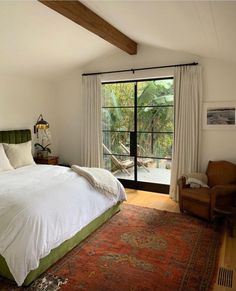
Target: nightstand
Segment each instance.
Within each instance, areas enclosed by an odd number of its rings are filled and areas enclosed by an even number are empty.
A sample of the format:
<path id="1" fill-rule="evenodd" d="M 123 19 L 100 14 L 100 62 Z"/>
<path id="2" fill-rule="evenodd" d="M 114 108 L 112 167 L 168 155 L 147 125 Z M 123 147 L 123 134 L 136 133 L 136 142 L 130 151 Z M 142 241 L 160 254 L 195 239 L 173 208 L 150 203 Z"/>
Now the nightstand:
<path id="1" fill-rule="evenodd" d="M 34 160 L 36 164 L 45 164 L 54 165 L 58 165 L 58 161 L 59 157 L 57 156 L 49 156 L 47 157 L 41 158 L 35 157 Z"/>

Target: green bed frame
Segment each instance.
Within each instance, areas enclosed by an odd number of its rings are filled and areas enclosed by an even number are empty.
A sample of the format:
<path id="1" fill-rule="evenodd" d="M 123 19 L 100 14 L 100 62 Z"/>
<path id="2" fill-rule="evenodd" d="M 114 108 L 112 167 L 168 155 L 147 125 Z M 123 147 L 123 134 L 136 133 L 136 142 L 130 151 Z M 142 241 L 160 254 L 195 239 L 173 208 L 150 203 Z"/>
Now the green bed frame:
<path id="1" fill-rule="evenodd" d="M 120 201 L 117 204 L 106 211 L 79 231 L 76 235 L 62 243 L 61 245 L 54 249 L 45 257 L 41 259 L 38 268 L 30 272 L 22 285 L 27 286 L 50 267 L 87 237 L 98 228 L 103 224 L 116 213 L 120 210 Z M 31 140 L 31 130 L 13 130 L 11 131 L 0 131 L 0 143 L 13 143 L 11 144 L 26 142 Z M 14 279 L 10 271 L 4 258 L 0 254 L 0 275 L 11 280 L 15 280 Z"/>

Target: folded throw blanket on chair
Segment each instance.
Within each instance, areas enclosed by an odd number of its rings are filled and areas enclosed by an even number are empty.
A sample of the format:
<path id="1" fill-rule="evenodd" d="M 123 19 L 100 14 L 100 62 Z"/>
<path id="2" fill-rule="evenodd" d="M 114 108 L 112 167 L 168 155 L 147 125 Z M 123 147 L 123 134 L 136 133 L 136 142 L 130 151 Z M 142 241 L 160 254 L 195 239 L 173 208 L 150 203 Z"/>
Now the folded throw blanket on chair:
<path id="1" fill-rule="evenodd" d="M 186 178 L 186 184 L 190 184 L 190 187 L 193 188 L 197 188 L 204 187 L 209 188 L 208 184 L 207 186 L 208 180 L 208 178 L 206 174 L 202 173 L 188 173 L 190 174 L 186 174 L 182 175 Z"/>
<path id="2" fill-rule="evenodd" d="M 71 169 L 79 175 L 85 178 L 95 189 L 104 194 L 109 198 L 115 197 L 115 198 L 119 195 L 120 187 L 125 192 L 122 184 L 107 170 L 99 168 L 80 167 L 76 165 L 71 165 Z"/>

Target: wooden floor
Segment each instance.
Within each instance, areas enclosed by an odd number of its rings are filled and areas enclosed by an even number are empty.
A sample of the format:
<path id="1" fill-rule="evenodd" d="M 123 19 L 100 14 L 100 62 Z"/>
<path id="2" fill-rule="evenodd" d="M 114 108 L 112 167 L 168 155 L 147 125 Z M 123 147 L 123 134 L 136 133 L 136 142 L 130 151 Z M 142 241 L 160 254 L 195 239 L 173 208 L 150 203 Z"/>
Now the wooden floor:
<path id="1" fill-rule="evenodd" d="M 179 208 L 178 204 L 169 198 L 169 195 L 149 192 L 138 190 L 130 189 L 126 189 L 127 196 L 127 202 L 125 203 L 141 206 L 148 207 L 174 212 L 179 212 Z M 213 291 L 236 291 L 236 237 L 230 238 L 226 230 L 224 236 L 220 255 L 219 266 L 232 270 L 234 274 L 233 280 L 233 284 L 232 288 L 228 288 L 220 286 L 216 283 L 214 287 Z"/>
<path id="2" fill-rule="evenodd" d="M 130 189 L 126 189 L 126 191 L 128 198 L 126 203 L 135 205 L 140 206 L 155 208 L 157 209 L 170 211 L 173 212 L 179 212 L 179 208 L 178 203 L 174 202 L 173 200 L 169 198 L 169 195 L 150 192 L 143 191 L 139 190 Z"/>

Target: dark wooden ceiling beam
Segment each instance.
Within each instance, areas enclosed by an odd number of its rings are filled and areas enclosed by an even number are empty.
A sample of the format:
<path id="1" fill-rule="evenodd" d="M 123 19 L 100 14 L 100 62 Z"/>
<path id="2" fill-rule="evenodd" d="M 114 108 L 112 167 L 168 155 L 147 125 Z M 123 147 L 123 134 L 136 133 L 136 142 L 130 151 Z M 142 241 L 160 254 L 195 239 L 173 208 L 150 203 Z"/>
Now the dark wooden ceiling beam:
<path id="1" fill-rule="evenodd" d="M 113 26 L 106 21 L 83 4 L 78 1 L 52 1 L 38 0 L 43 4 L 73 21 L 88 30 L 94 33 L 100 37 L 131 55 L 137 54 L 137 43 L 132 40 Z"/>

